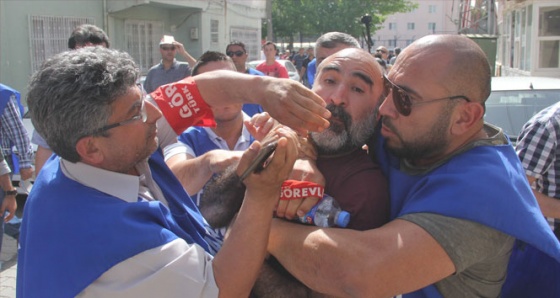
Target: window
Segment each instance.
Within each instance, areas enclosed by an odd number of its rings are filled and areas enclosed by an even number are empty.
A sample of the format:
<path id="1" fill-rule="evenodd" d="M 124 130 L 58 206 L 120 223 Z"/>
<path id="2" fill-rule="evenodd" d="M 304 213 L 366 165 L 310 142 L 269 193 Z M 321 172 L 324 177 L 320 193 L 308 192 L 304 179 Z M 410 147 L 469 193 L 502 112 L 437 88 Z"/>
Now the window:
<path id="1" fill-rule="evenodd" d="M 219 41 L 219 21 L 217 20 L 211 20 L 211 43 L 216 43 L 216 45 Z"/>
<path id="2" fill-rule="evenodd" d="M 386 42 L 388 42 L 387 45 L 389 47 L 396 47 L 396 39 L 391 39 Z"/>
<path id="3" fill-rule="evenodd" d="M 408 23 L 407 24 L 407 30 L 414 30 L 415 28 L 415 23 L 411 22 L 410 22 Z"/>
<path id="4" fill-rule="evenodd" d="M 248 61 L 256 60 L 260 60 L 260 52 L 261 48 L 260 39 L 260 35 L 257 28 L 247 28 L 231 27 L 230 32 L 230 39 L 231 41 L 235 40 L 242 41 L 245 45 L 247 53 L 249 54 Z"/>
<path id="5" fill-rule="evenodd" d="M 436 5 L 429 5 L 428 9 L 429 13 L 435 13 L 436 11 Z"/>
<path id="6" fill-rule="evenodd" d="M 397 26 L 397 23 L 395 22 L 390 22 L 389 25 L 389 30 L 396 30 Z"/>
<path id="7" fill-rule="evenodd" d="M 163 34 L 163 23 L 159 22 L 140 20 L 125 20 L 125 42 L 126 50 L 134 59 L 143 74 L 146 74 L 151 67 L 159 62 L 161 58 L 159 50 L 159 42 Z"/>
<path id="8" fill-rule="evenodd" d="M 539 12 L 538 38 L 539 42 L 539 59 L 538 68 L 560 68 L 560 6 L 554 7 L 540 7 Z"/>
<path id="9" fill-rule="evenodd" d="M 431 22 L 429 23 L 428 24 L 428 30 L 430 30 L 434 33 L 435 33 L 436 27 L 436 23 Z"/>
<path id="10" fill-rule="evenodd" d="M 66 17 L 29 16 L 29 25 L 31 48 L 30 54 L 31 56 L 31 69 L 34 73 L 46 59 L 61 52 L 68 50 L 68 39 L 74 28 L 82 24 L 95 24 L 95 20 L 92 18 Z"/>

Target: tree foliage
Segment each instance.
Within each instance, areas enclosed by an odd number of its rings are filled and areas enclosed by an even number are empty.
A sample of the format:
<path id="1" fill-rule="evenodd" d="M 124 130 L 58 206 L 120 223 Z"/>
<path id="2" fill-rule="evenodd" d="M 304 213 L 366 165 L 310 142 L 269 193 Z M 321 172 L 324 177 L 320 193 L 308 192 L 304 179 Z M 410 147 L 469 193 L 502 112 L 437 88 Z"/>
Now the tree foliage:
<path id="1" fill-rule="evenodd" d="M 387 16 L 395 13 L 412 11 L 418 5 L 408 0 L 299 0 L 272 0 L 272 19 L 274 35 L 277 38 L 283 38 L 292 41 L 299 38 L 300 34 L 304 36 L 315 38 L 327 32 L 334 31 L 338 31 L 347 33 L 357 37 L 363 36 L 365 27 L 361 20 L 362 16 L 368 14 L 372 17 L 371 28 L 372 35 L 383 22 Z M 266 28 L 266 20 L 262 28 Z M 266 29 L 262 31 L 266 34 Z"/>

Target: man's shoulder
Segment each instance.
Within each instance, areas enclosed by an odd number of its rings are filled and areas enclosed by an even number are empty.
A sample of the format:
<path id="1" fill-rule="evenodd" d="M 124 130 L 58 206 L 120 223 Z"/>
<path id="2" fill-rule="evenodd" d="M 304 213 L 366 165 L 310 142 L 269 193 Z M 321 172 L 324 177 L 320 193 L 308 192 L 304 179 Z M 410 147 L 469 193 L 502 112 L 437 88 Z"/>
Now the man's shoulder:
<path id="1" fill-rule="evenodd" d="M 156 72 L 160 69 L 162 69 L 162 65 L 163 64 L 159 63 L 153 66 L 148 70 L 147 77 L 151 75 L 153 75 L 154 72 Z"/>

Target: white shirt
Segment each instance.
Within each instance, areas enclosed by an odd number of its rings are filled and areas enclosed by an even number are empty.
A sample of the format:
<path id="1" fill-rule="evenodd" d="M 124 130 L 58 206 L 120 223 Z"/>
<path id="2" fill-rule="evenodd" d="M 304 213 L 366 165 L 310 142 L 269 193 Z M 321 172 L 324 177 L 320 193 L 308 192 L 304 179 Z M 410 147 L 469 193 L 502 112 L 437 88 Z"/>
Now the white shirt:
<path id="1" fill-rule="evenodd" d="M 180 238 L 163 245 L 140 253 L 112 267 L 86 288 L 77 296 L 82 297 L 218 297 L 219 290 L 214 279 L 212 264 L 213 257 L 197 244 L 189 244 Z M 136 167 L 141 176 L 135 176 L 113 172 L 90 166 L 81 162 L 73 163 L 61 159 L 61 166 L 63 173 L 71 179 L 90 187 L 119 198 L 132 204 L 137 203 L 139 196 L 146 200 L 157 200 L 167 205 L 162 193 L 152 177 L 147 161 Z"/>
<path id="2" fill-rule="evenodd" d="M 197 157 L 193 149 L 188 145 L 182 142 L 178 141 L 178 142 L 162 148 L 164 148 L 164 156 L 166 161 L 173 156 L 179 154 L 186 154 L 193 157 Z M 249 148 L 250 144 L 250 140 L 251 136 L 245 125 L 243 125 L 242 132 L 233 150 L 236 151 L 244 151 Z M 211 129 L 207 127 L 202 127 L 207 133 L 210 140 L 213 143 L 221 149 L 226 150 L 230 150 L 226 141 L 220 137 Z M 250 120 L 249 116 L 243 112 L 243 120 Z"/>

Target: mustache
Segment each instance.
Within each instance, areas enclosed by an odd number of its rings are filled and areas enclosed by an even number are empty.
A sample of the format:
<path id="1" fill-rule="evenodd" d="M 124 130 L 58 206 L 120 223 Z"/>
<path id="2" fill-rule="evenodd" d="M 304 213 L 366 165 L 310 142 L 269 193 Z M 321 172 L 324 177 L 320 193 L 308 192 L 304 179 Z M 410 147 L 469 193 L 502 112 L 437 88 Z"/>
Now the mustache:
<path id="1" fill-rule="evenodd" d="M 327 104 L 326 109 L 330 111 L 332 116 L 337 118 L 343 121 L 347 126 L 349 125 L 351 120 L 351 116 L 345 111 L 343 107 L 332 104 Z"/>

